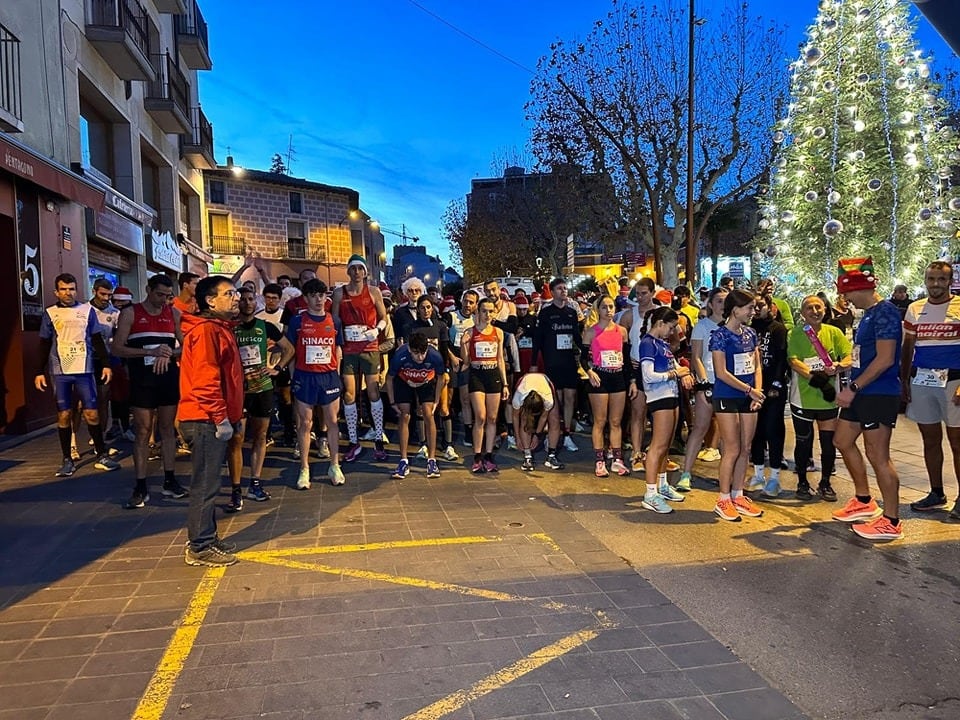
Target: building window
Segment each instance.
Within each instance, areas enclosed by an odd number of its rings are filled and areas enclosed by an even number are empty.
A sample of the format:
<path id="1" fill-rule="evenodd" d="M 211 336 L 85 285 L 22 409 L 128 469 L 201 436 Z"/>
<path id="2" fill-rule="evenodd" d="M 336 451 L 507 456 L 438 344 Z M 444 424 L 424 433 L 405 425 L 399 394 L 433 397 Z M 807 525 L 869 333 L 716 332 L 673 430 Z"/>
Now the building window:
<path id="1" fill-rule="evenodd" d="M 225 184 L 223 181 L 211 180 L 209 186 L 209 202 L 215 204 L 225 204 Z"/>
<path id="2" fill-rule="evenodd" d="M 288 257 L 295 259 L 306 259 L 306 223 L 298 221 L 287 221 Z"/>
<path id="3" fill-rule="evenodd" d="M 289 192 L 289 199 L 290 213 L 295 214 L 302 214 L 302 194 L 299 192 Z"/>

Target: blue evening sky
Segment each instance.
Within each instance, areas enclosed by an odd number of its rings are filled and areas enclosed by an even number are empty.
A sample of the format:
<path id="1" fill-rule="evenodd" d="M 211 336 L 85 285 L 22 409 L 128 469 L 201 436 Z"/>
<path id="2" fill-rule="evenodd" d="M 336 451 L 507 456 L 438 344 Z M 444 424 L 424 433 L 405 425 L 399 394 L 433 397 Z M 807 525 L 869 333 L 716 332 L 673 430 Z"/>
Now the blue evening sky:
<path id="1" fill-rule="evenodd" d="M 472 177 L 491 177 L 493 157 L 524 150 L 529 134 L 523 111 L 532 75 L 517 65 L 533 69 L 552 41 L 586 36 L 593 21 L 606 17 L 610 0 L 325 0 L 200 0 L 208 24 L 213 70 L 201 73 L 201 103 L 214 128 L 216 159 L 225 164 L 228 148 L 238 165 L 267 171 L 273 153 L 286 154 L 291 134 L 295 155 L 290 175 L 359 190 L 361 207 L 386 228 L 418 236 L 430 252 L 449 262 L 449 250 L 441 231 L 441 217 L 449 202 L 468 193 Z M 785 26 L 784 73 L 816 12 L 819 0 L 751 0 L 750 11 Z M 956 59 L 924 18 L 918 20 L 918 46 L 936 55 L 935 70 Z M 709 15 L 716 0 L 697 0 L 697 15 Z M 399 238 L 385 233 L 389 258 Z"/>

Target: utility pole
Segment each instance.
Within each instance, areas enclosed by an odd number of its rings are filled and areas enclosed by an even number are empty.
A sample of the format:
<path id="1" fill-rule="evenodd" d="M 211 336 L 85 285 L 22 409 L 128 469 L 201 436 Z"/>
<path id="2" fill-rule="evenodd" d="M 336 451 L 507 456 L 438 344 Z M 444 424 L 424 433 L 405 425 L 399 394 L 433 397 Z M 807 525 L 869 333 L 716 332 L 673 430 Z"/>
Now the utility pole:
<path id="1" fill-rule="evenodd" d="M 295 159 L 295 150 L 292 144 L 292 134 L 290 134 L 288 141 L 288 149 L 286 157 L 286 170 L 288 175 L 292 174 L 291 173 L 291 167 L 292 163 Z"/>

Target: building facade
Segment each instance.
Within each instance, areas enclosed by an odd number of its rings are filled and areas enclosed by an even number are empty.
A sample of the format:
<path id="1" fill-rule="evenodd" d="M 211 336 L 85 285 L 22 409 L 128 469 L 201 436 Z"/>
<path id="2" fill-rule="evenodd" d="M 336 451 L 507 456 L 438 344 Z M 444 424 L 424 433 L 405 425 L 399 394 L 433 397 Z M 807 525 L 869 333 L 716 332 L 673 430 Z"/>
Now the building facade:
<path id="1" fill-rule="evenodd" d="M 0 322 L 0 357 L 3 363 L 3 406 L 0 410 L 0 433 L 19 434 L 44 425 L 56 414 L 51 394 L 33 390 L 33 377 L 39 364 L 37 331 L 43 308 L 53 303 L 53 279 L 64 271 L 77 276 L 80 299 L 88 299 L 93 278 L 103 276 L 140 294 L 149 276 L 160 271 L 174 276 L 185 268 L 205 266 L 210 259 L 203 249 L 203 168 L 215 167 L 212 128 L 200 108 L 196 73 L 211 68 L 206 24 L 195 0 L 8 0 L 0 5 L 0 289 L 8 311 Z"/>
<path id="2" fill-rule="evenodd" d="M 243 265 L 245 256 L 255 254 L 261 256 L 265 274 L 272 280 L 283 274 L 295 277 L 303 269 L 314 270 L 331 288 L 348 281 L 346 267 L 350 256 L 355 253 L 364 255 L 370 265 L 374 247 L 364 245 L 375 242 L 374 233 L 367 229 L 359 205 L 359 193 L 353 189 L 323 184 L 278 173 L 241 168 L 228 158 L 228 165 L 204 172 L 206 219 L 210 251 L 214 259 L 212 271 L 231 275 Z M 259 282 L 263 279 L 255 269 L 249 267 L 240 278 Z"/>

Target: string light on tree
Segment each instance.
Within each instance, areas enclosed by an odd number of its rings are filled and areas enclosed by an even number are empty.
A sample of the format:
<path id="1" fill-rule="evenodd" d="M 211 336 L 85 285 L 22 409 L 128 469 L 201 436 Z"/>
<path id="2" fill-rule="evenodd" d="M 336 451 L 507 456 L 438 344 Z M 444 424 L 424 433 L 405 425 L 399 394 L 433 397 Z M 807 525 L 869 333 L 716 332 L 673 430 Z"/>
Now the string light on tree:
<path id="1" fill-rule="evenodd" d="M 913 287 L 922 286 L 923 268 L 933 259 L 957 255 L 960 250 L 956 236 L 960 217 L 960 189 L 951 186 L 952 168 L 960 159 L 957 133 L 947 125 L 938 86 L 930 80 L 930 58 L 915 46 L 907 4 L 897 0 L 821 0 L 819 14 L 807 31 L 807 39 L 791 69 L 791 99 L 786 117 L 772 129 L 773 158 L 769 186 L 763 190 L 756 248 L 769 259 L 770 271 L 778 274 L 798 295 L 822 289 L 833 282 L 838 257 L 873 256 L 884 293 L 890 291 L 895 278 Z"/>

